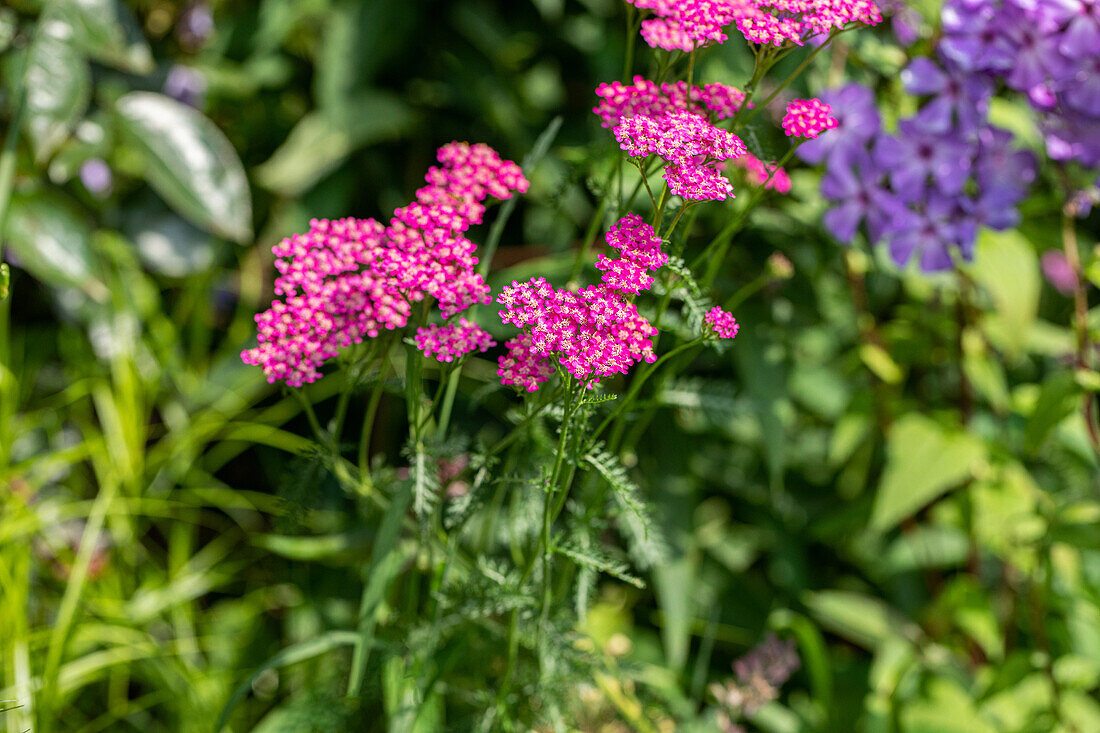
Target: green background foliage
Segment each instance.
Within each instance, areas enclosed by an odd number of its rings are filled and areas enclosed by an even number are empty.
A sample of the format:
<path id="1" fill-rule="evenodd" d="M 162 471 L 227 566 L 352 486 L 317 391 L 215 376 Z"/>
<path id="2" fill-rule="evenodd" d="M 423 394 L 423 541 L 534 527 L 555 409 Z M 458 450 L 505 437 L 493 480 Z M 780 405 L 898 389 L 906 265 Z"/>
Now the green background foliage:
<path id="1" fill-rule="evenodd" d="M 20 75 L 28 76 L 24 133 L 9 153 L 14 191 L 1 234 L 13 272 L 0 320 L 0 712 L 0 726 L 13 731 L 196 731 L 475 730 L 494 707 L 502 659 L 501 620 L 531 600 L 508 591 L 507 567 L 460 568 L 458 582 L 424 572 L 441 548 L 410 539 L 426 489 L 404 494 L 402 380 L 385 380 L 371 452 L 384 457 L 372 491 L 348 492 L 331 457 L 312 443 L 300 403 L 239 361 L 271 292 L 271 245 L 316 217 L 382 216 L 409 200 L 439 145 L 453 139 L 485 142 L 521 161 L 558 114 L 563 121 L 546 154 L 525 170 L 533 185 L 506 226 L 490 279 L 494 286 L 538 274 L 566 281 L 590 224 L 611 218 L 596 208 L 609 178 L 616 143 L 590 112 L 597 82 L 619 78 L 625 44 L 624 5 L 617 0 L 274 0 L 214 2 L 216 30 L 195 48 L 177 33 L 182 4 L 14 0 L 0 10 L 0 120 L 11 129 Z M 650 382 L 615 456 L 594 448 L 584 459 L 624 510 L 610 523 L 599 505 L 574 508 L 590 531 L 555 543 L 579 568 L 574 601 L 584 620 L 554 638 L 563 673 L 520 680 L 520 690 L 561 693 L 568 730 L 718 730 L 707 684 L 731 677 L 731 663 L 772 631 L 796 640 L 802 665 L 782 695 L 744 723 L 761 731 L 1100 731 L 1100 494 L 1082 404 L 1092 404 L 1100 374 L 1073 364 L 1072 302 L 1041 280 L 1038 255 L 1061 244 L 1060 202 L 1050 181 L 1039 181 L 1018 231 L 982 234 L 976 262 L 947 277 L 898 271 L 863 245 L 832 242 L 819 227 L 818 170 L 793 166 L 794 193 L 757 208 L 717 276 L 716 292 L 748 294 L 736 312 L 743 331 L 727 350 L 703 352 L 679 378 Z M 494 464 L 492 482 L 465 502 L 447 500 L 447 523 L 474 515 L 471 543 L 507 549 L 509 532 L 528 532 L 540 457 L 510 457 Z M 877 86 L 887 118 L 912 107 L 895 78 L 905 59 L 883 28 L 847 34 L 797 82 L 805 93 L 852 77 Z M 528 415 L 496 381 L 492 360 L 470 362 L 452 421 L 466 443 L 431 446 L 429 458 L 474 455 Z M 740 84 L 752 66 L 744 45 L 732 40 L 709 56 L 699 79 Z M 161 93 L 174 64 L 199 70 L 209 86 L 198 111 Z M 79 169 L 90 158 L 104 159 L 115 174 L 110 194 L 100 198 L 81 185 Z M 303 390 L 326 421 L 343 382 L 333 376 Z M 994 112 L 1002 126 L 1031 130 L 1025 105 L 1003 99 Z M 720 231 L 738 204 L 704 207 L 697 230 Z M 1094 274 L 1095 217 L 1078 228 L 1087 272 Z M 794 264 L 791 280 L 770 276 L 768 258 L 779 251 Z M 535 442 L 553 450 L 553 425 L 532 418 Z M 346 695 L 348 673 L 362 676 L 361 692 Z M 603 497 L 594 477 L 579 495 Z M 629 510 L 645 504 L 650 527 Z M 420 610 L 437 597 L 435 618 Z"/>

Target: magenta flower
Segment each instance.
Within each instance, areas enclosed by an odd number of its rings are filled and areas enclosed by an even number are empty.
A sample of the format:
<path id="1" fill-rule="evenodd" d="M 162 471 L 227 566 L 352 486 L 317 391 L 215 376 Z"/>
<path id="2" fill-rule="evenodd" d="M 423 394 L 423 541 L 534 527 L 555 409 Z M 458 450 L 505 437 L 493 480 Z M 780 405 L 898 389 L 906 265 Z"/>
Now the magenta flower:
<path id="1" fill-rule="evenodd" d="M 1043 273 L 1048 282 L 1064 295 L 1072 295 L 1078 285 L 1077 275 L 1062 251 L 1058 250 L 1048 250 L 1041 256 L 1041 264 Z"/>
<path id="2" fill-rule="evenodd" d="M 831 106 L 817 98 L 806 100 L 794 100 L 786 107 L 786 114 L 782 121 L 782 127 L 788 136 L 813 139 L 818 137 L 824 131 L 838 127 L 838 121 L 832 114 Z"/>
<path id="3" fill-rule="evenodd" d="M 449 318 L 474 304 L 491 302 L 490 289 L 476 269 L 475 245 L 463 235 L 470 225 L 480 223 L 487 197 L 506 198 L 526 190 L 528 183 L 515 163 L 504 161 L 488 146 L 455 142 L 439 149 L 440 166 L 431 168 L 426 177 L 429 185 L 417 192 L 417 201 L 395 211 L 388 227 L 372 219 L 314 220 L 307 234 L 296 234 L 273 247 L 279 276 L 274 285 L 277 298 L 268 310 L 257 315 L 258 346 L 242 353 L 242 361 L 262 367 L 269 382 L 284 381 L 293 388 L 320 379 L 320 367 L 345 347 L 407 325 L 412 304 L 434 297 L 443 318 Z M 467 330 L 464 334 L 478 345 L 484 341 Z M 446 342 L 454 350 L 463 344 Z M 435 350 L 438 359 L 443 342 Z"/>
<path id="4" fill-rule="evenodd" d="M 739 325 L 733 315 L 723 310 L 722 308 L 715 306 L 706 313 L 704 320 L 705 323 L 717 338 L 726 339 L 731 339 L 735 338 L 739 330 Z"/>
<path id="5" fill-rule="evenodd" d="M 499 358 L 497 374 L 501 377 L 501 384 L 519 386 L 529 392 L 537 391 L 540 384 L 548 381 L 555 371 L 550 360 L 534 349 L 531 334 L 524 332 L 505 343 L 506 353 Z"/>
<path id="6" fill-rule="evenodd" d="M 668 263 L 668 255 L 661 251 L 662 240 L 638 214 L 628 214 L 610 228 L 606 235 L 607 244 L 620 252 L 620 258 L 614 259 L 602 254 L 597 258 L 596 268 L 604 272 L 602 279 L 607 287 L 626 294 L 636 294 L 653 286 L 653 279 L 648 273 L 656 270 Z"/>
<path id="7" fill-rule="evenodd" d="M 750 153 L 746 154 L 732 161 L 733 165 L 746 171 L 746 182 L 758 186 L 763 185 L 766 190 L 774 190 L 781 194 L 789 193 L 791 189 L 791 180 L 786 171 L 775 163 L 765 163 Z"/>
<path id="8" fill-rule="evenodd" d="M 418 328 L 414 338 L 417 347 L 427 358 L 434 358 L 441 363 L 448 363 L 458 360 L 472 352 L 484 352 L 496 345 L 490 334 L 477 325 L 464 318 L 459 318 L 457 322 L 446 324 L 432 324 Z"/>

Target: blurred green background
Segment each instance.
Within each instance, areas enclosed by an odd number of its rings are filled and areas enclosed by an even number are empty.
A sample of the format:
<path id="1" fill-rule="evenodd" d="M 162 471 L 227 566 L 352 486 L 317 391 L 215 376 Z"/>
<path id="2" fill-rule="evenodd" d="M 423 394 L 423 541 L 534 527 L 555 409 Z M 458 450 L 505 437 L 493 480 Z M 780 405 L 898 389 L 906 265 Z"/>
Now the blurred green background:
<path id="1" fill-rule="evenodd" d="M 318 217 L 384 216 L 409 200 L 440 145 L 453 139 L 485 142 L 518 161 L 558 114 L 564 123 L 508 228 L 495 263 L 494 284 L 536 273 L 568 278 L 616 146 L 591 113 L 595 85 L 619 76 L 625 44 L 624 5 L 617 0 L 270 0 L 209 3 L 9 0 L 0 10 L 0 117 L 8 140 L 21 78 L 28 79 L 23 133 L 6 152 L 14 192 L 3 229 L 5 260 L 12 264 L 10 329 L 0 331 L 0 711 L 7 731 L 210 731 L 226 705 L 234 731 L 472 730 L 496 673 L 474 617 L 440 657 L 447 681 L 427 716 L 410 723 L 400 715 L 404 659 L 415 656 L 422 619 L 389 608 L 362 700 L 343 700 L 347 642 L 378 517 L 311 461 L 299 405 L 238 359 L 253 337 L 252 316 L 271 299 L 272 244 Z M 699 357 L 689 377 L 660 385 L 648 407 L 657 418 L 627 462 L 657 509 L 671 547 L 640 589 L 604 578 L 583 629 L 600 661 L 567 688 L 576 730 L 720 730 L 706 684 L 732 677 L 731 664 L 772 630 L 797 641 L 802 666 L 783 694 L 744 725 L 764 731 L 1100 731 L 1100 537 L 1097 464 L 1079 407 L 1100 385 L 1100 374 L 1070 369 L 1072 303 L 1040 278 L 1039 253 L 1059 245 L 1059 205 L 1048 182 L 1037 186 L 1020 231 L 982 235 L 977 263 L 956 276 L 899 275 L 863 247 L 842 248 L 821 232 L 817 171 L 794 168 L 794 194 L 764 205 L 738 240 L 716 287 L 724 294 L 762 283 L 736 314 L 744 327 L 731 350 Z M 897 115 L 909 105 L 896 80 L 905 59 L 885 27 L 851 34 L 810 68 L 800 92 L 854 78 L 875 84 Z M 465 393 L 455 419 L 474 432 L 489 414 L 502 418 L 514 403 L 489 387 Z M 709 56 L 699 78 L 740 84 L 751 59 L 733 40 Z M 1005 100 L 996 113 L 1036 145 L 1024 106 Z M 400 437 L 381 430 L 375 449 L 399 466 Z M 793 263 L 793 280 L 774 276 L 767 259 L 778 250 Z M 715 232 L 730 210 L 712 205 L 698 228 Z M 402 425 L 397 397 L 383 401 L 382 424 Z M 340 387 L 322 379 L 307 391 L 320 404 Z M 1092 252 L 1096 218 L 1082 223 L 1082 247 Z"/>

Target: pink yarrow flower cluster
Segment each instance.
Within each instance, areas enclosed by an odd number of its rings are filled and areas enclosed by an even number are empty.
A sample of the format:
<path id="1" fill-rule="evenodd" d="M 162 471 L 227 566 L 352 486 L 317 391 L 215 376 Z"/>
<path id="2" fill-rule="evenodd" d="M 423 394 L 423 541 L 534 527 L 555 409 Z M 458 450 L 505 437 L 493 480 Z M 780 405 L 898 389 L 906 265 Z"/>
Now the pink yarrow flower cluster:
<path id="1" fill-rule="evenodd" d="M 735 338 L 739 330 L 739 325 L 733 315 L 723 310 L 722 308 L 715 306 L 708 311 L 704 318 L 705 323 L 716 337 L 723 339 L 731 339 Z"/>
<path id="2" fill-rule="evenodd" d="M 732 165 L 744 169 L 746 173 L 746 182 L 756 186 L 762 185 L 768 190 L 773 190 L 781 194 L 790 193 L 792 182 L 786 171 L 775 163 L 765 163 L 750 153 L 747 153 L 731 161 Z"/>
<path id="3" fill-rule="evenodd" d="M 839 122 L 832 114 L 831 106 L 817 98 L 807 100 L 795 100 L 788 104 L 785 115 L 782 121 L 782 126 L 787 136 L 807 138 L 816 138 L 824 131 L 838 127 Z"/>
<path id="4" fill-rule="evenodd" d="M 716 127 L 700 114 L 681 110 L 655 116 L 637 115 L 623 121 L 613 129 L 622 149 L 632 157 L 660 156 L 666 162 L 665 177 L 670 193 L 692 200 L 723 200 L 733 195 L 732 185 L 717 169 L 718 162 L 737 158 L 747 152 L 745 145 L 737 136 L 726 130 Z"/>
<path id="5" fill-rule="evenodd" d="M 457 322 L 442 324 L 432 324 L 418 328 L 414 337 L 414 341 L 418 349 L 428 358 L 433 358 L 442 363 L 453 362 L 472 352 L 484 352 L 496 345 L 490 334 L 480 327 L 464 318 L 459 318 Z"/>
<path id="6" fill-rule="evenodd" d="M 500 358 L 498 373 L 504 384 L 517 384 L 532 392 L 551 375 L 553 358 L 572 376 L 591 387 L 602 377 L 626 372 L 638 361 L 656 361 L 651 338 L 658 332 L 627 297 L 651 286 L 653 281 L 646 272 L 667 264 L 668 256 L 660 251 L 661 240 L 639 216 L 630 214 L 619 221 L 607 234 L 608 244 L 620 252 L 620 260 L 601 259 L 605 282 L 575 291 L 556 289 L 541 277 L 508 285 L 497 297 L 502 322 L 524 329 L 521 336 L 507 343 L 507 353 Z"/>
<path id="7" fill-rule="evenodd" d="M 810 38 L 829 33 L 835 29 L 841 29 L 854 22 L 875 25 L 882 21 L 881 11 L 873 0 L 739 0 L 736 12 L 736 26 L 749 43 L 780 46 L 787 44 L 802 45 Z"/>
<path id="8" fill-rule="evenodd" d="M 319 379 L 322 363 L 336 356 L 340 349 L 406 325 L 414 303 L 434 297 L 444 318 L 449 318 L 475 304 L 491 302 L 490 290 L 476 270 L 476 246 L 463 235 L 470 226 L 481 222 L 487 197 L 508 198 L 529 186 L 519 167 L 485 145 L 454 142 L 439 149 L 440 166 L 431 168 L 426 177 L 428 185 L 417 192 L 417 201 L 395 211 L 388 227 L 372 219 L 313 220 L 307 233 L 291 235 L 273 248 L 279 273 L 275 283 L 276 299 L 268 310 L 257 315 L 258 346 L 242 353 L 242 361 L 262 367 L 269 382 L 283 381 L 293 388 Z"/>
<path id="9" fill-rule="evenodd" d="M 532 335 L 528 332 L 522 332 L 514 338 L 505 342 L 506 353 L 499 358 L 497 374 L 501 377 L 501 384 L 519 386 L 529 392 L 534 392 L 554 374 L 554 368 L 550 360 L 535 348 Z"/>
<path id="10" fill-rule="evenodd" d="M 658 85 L 639 76 L 635 76 L 631 85 L 617 81 L 599 84 L 595 92 L 600 101 L 592 110 L 602 121 L 602 126 L 606 128 L 614 127 L 624 120 L 637 115 L 658 116 L 664 113 L 682 110 L 696 111 L 707 115 L 712 120 L 723 120 L 735 116 L 744 102 L 745 94 L 736 87 L 718 83 L 690 87 L 690 100 L 688 84 L 683 81 Z"/>
<path id="11" fill-rule="evenodd" d="M 728 37 L 723 31 L 724 27 L 732 23 L 737 18 L 737 10 L 746 0 L 626 0 L 640 10 L 653 12 L 656 17 L 644 20 L 641 25 L 641 36 L 651 47 L 674 51 L 689 52 L 708 45 L 723 43 Z"/>
<path id="12" fill-rule="evenodd" d="M 652 287 L 653 279 L 649 274 L 667 264 L 669 256 L 661 251 L 662 240 L 648 224 L 638 214 L 628 214 L 609 229 L 605 237 L 607 244 L 621 254 L 616 260 L 602 254 L 598 256 L 595 267 L 603 272 L 602 280 L 607 287 L 628 295 L 633 295 Z"/>

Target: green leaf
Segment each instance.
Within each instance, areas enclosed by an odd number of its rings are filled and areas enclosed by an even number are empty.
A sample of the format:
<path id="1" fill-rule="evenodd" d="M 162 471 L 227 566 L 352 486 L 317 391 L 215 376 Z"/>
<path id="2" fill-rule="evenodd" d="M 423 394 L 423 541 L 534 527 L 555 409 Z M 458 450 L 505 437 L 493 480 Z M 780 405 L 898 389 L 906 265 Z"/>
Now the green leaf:
<path id="1" fill-rule="evenodd" d="M 272 657 L 255 671 L 236 688 L 220 714 L 213 731 L 221 731 L 225 726 L 232 711 L 247 695 L 253 684 L 262 673 L 270 669 L 276 669 L 309 660 L 343 646 L 356 644 L 360 639 L 354 632 L 337 630 L 327 632 L 319 636 L 284 649 Z"/>
<path id="2" fill-rule="evenodd" d="M 0 302 L 8 298 L 10 289 L 10 270 L 7 263 L 0 263 Z"/>
<path id="3" fill-rule="evenodd" d="M 1010 358 L 1016 358 L 1024 353 L 1037 317 L 1041 285 L 1039 263 L 1033 247 L 1018 231 L 995 232 L 987 229 L 982 231 L 978 241 L 975 262 L 971 267 L 971 276 L 991 295 L 995 308 L 994 312 L 986 315 L 981 324 L 990 340 Z"/>
<path id="4" fill-rule="evenodd" d="M 195 110 L 163 95 L 146 92 L 131 92 L 118 100 L 115 107 L 121 131 L 142 156 L 145 164 L 144 177 L 165 201 L 182 215 L 203 229 L 239 242 L 251 240 L 251 198 L 245 173 L 236 152 L 220 130 L 207 118 Z"/>
<path id="5" fill-rule="evenodd" d="M 624 561 L 615 557 L 595 545 L 583 546 L 578 542 L 571 541 L 554 546 L 554 551 L 567 557 L 584 567 L 613 576 L 638 588 L 645 588 L 645 582 L 629 572 L 629 565 Z"/>
<path id="6" fill-rule="evenodd" d="M 1028 417 L 1024 434 L 1025 447 L 1032 455 L 1039 450 L 1053 429 L 1081 405 L 1081 388 L 1071 372 L 1061 372 L 1053 375 L 1044 382 L 1034 408 Z"/>
<path id="7" fill-rule="evenodd" d="M 371 144 L 400 138 L 408 134 L 417 119 L 413 110 L 397 96 L 386 92 L 363 92 L 348 104 L 350 110 L 346 116 L 323 112 L 312 112 L 303 117 L 292 130 L 287 139 L 270 158 L 256 169 L 256 177 L 261 185 L 285 197 L 294 198 L 306 192 L 325 176 L 334 170 L 355 150 Z"/>
<path id="8" fill-rule="evenodd" d="M 872 650 L 892 639 L 898 638 L 913 639 L 919 634 L 919 630 L 911 621 L 879 599 L 857 592 L 835 590 L 805 591 L 801 600 L 822 625 L 855 644 Z"/>
<path id="9" fill-rule="evenodd" d="M 95 274 L 94 261 L 90 245 L 92 231 L 91 224 L 75 203 L 60 193 L 49 191 L 38 191 L 30 194 L 15 194 L 12 199 L 10 213 L 5 229 L 5 235 L 23 267 L 40 280 L 51 285 L 78 287 L 96 299 L 105 296 L 106 288 Z"/>
<path id="10" fill-rule="evenodd" d="M 72 28 L 65 22 L 47 13 L 40 21 L 41 25 L 35 41 L 29 50 L 26 73 L 26 97 L 27 131 L 39 161 L 45 160 L 68 136 L 86 109 L 91 97 L 91 72 L 83 55 L 74 45 Z"/>
<path id="11" fill-rule="evenodd" d="M 876 568 L 888 574 L 901 573 L 923 568 L 957 567 L 966 563 L 969 550 L 969 542 L 965 532 L 953 527 L 930 526 L 917 528 L 898 537 L 879 560 Z"/>
<path id="12" fill-rule="evenodd" d="M 667 541 L 660 530 L 660 526 L 653 518 L 650 506 L 641 493 L 640 487 L 630 478 L 626 468 L 614 454 L 604 449 L 601 442 L 584 458 L 611 486 L 617 504 L 624 510 L 618 517 L 622 529 L 630 543 L 632 553 L 639 566 L 646 568 L 657 565 L 668 556 Z"/>
<path id="13" fill-rule="evenodd" d="M 59 0 L 56 5 L 60 13 L 72 27 L 74 41 L 83 51 L 96 60 L 124 71 L 139 74 L 148 74 L 155 68 L 151 51 L 141 32 L 140 28 L 126 4 L 120 0 Z"/>
<path id="14" fill-rule="evenodd" d="M 946 429 L 931 419 L 918 414 L 910 414 L 899 419 L 891 428 L 887 437 L 887 462 L 876 498 L 870 524 L 872 531 L 887 531 L 954 486 L 962 483 L 973 476 L 975 471 L 986 461 L 986 450 L 981 441 L 962 431 Z"/>

